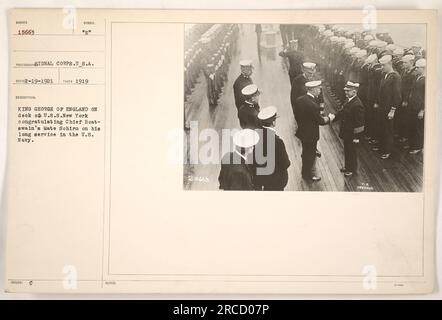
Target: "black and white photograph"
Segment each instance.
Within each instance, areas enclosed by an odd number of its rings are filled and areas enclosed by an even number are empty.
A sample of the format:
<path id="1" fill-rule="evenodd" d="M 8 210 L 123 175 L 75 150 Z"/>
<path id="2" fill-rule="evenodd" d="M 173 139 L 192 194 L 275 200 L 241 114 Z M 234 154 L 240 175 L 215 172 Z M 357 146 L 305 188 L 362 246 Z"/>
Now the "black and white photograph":
<path id="1" fill-rule="evenodd" d="M 385 24 L 366 25 L 362 24 L 186 24 L 184 42 L 184 152 L 183 189 L 191 190 L 306 191 L 395 192 L 422 192 L 424 140 L 426 55 L 426 24 Z"/>

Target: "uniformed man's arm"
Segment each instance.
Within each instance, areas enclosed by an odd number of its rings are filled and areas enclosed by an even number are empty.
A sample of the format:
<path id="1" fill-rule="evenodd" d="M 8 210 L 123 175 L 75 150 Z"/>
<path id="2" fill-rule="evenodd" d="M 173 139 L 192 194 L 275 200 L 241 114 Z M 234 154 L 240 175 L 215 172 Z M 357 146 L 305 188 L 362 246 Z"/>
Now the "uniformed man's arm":
<path id="1" fill-rule="evenodd" d="M 424 79 L 420 79 L 419 82 L 417 90 L 418 90 L 418 104 L 417 106 L 418 110 L 423 111 L 425 110 L 425 81 Z"/>
<path id="2" fill-rule="evenodd" d="M 362 104 L 357 104 L 353 109 L 352 115 L 353 121 L 353 133 L 354 139 L 358 139 L 363 132 L 364 130 L 365 121 L 365 117 L 364 108 Z"/>
<path id="3" fill-rule="evenodd" d="M 396 108 L 400 106 L 401 102 L 401 79 L 399 75 L 395 73 L 394 75 L 392 87 L 392 101 L 393 105 L 389 107 L 393 107 Z"/>
<path id="4" fill-rule="evenodd" d="M 282 169 L 283 170 L 287 169 L 291 164 L 290 160 L 289 159 L 288 154 L 286 150 L 285 145 L 282 139 L 278 139 L 277 138 L 275 147 L 277 152 L 276 153 L 277 157 L 278 167 Z"/>
<path id="5" fill-rule="evenodd" d="M 320 113 L 315 111 L 314 114 L 314 118 L 317 124 L 321 125 L 325 125 L 329 123 L 330 123 L 330 118 L 328 116 L 322 117 Z"/>
<path id="6" fill-rule="evenodd" d="M 282 50 L 284 51 L 279 52 L 279 56 L 283 57 L 287 57 L 287 49 Z"/>

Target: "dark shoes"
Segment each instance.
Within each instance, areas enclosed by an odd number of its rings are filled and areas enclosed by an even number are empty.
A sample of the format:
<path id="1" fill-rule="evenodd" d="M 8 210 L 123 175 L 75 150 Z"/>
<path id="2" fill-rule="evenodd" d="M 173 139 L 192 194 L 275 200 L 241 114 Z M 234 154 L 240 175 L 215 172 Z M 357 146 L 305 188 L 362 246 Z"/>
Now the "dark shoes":
<path id="1" fill-rule="evenodd" d="M 348 177 L 353 175 L 353 172 L 349 170 L 348 170 L 344 167 L 343 166 L 340 170 L 340 172 L 344 173 L 344 176 Z"/>

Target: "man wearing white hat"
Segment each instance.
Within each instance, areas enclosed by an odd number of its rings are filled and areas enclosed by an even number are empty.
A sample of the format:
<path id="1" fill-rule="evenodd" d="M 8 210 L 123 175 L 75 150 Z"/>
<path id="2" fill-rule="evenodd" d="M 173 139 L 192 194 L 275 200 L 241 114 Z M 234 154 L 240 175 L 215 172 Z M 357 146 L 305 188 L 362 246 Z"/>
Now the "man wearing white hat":
<path id="1" fill-rule="evenodd" d="M 312 62 L 304 62 L 302 66 L 302 73 L 297 76 L 293 79 L 291 90 L 291 99 L 292 109 L 294 110 L 295 109 L 295 105 L 296 99 L 305 94 L 306 93 L 305 84 L 307 82 L 313 80 L 316 70 L 316 64 Z"/>
<path id="2" fill-rule="evenodd" d="M 414 42 L 416 43 L 413 43 L 411 50 L 412 50 L 414 55 L 421 58 L 422 56 L 423 58 L 423 52 L 422 45 L 418 42 Z"/>
<path id="3" fill-rule="evenodd" d="M 258 144 L 255 148 L 256 177 L 255 182 L 255 189 L 267 191 L 283 191 L 288 181 L 288 169 L 291 163 L 288 156 L 283 140 L 278 135 L 275 129 L 277 114 L 277 109 L 273 106 L 268 106 L 270 107 L 263 108 L 258 115 L 259 120 L 261 121 L 262 127 L 261 129 L 257 130 L 260 134 L 260 140 Z M 266 161 L 258 161 L 261 159 Z"/>
<path id="4" fill-rule="evenodd" d="M 244 129 L 237 132 L 233 137 L 233 141 L 235 148 L 233 152 L 230 152 L 224 155 L 221 162 L 221 168 L 218 180 L 219 180 L 219 188 L 222 190 L 254 190 L 254 174 L 255 174 L 253 162 L 253 152 L 254 146 L 259 142 L 259 135 L 254 130 L 248 129 Z"/>
<path id="5" fill-rule="evenodd" d="M 259 98 L 260 92 L 258 88 L 255 84 L 250 84 L 242 89 L 241 93 L 242 93 L 245 99 L 243 105 L 239 108 L 238 115 L 239 120 L 241 128 L 246 129 L 244 128 L 255 129 L 260 127 L 260 123 L 258 117 L 257 117 L 260 110 L 259 102 Z"/>
<path id="6" fill-rule="evenodd" d="M 240 61 L 240 65 L 241 73 L 235 81 L 233 85 L 234 96 L 236 108 L 239 110 L 239 109 L 244 103 L 245 99 L 241 92 L 244 87 L 253 83 L 251 76 L 253 72 L 253 69 L 252 60 L 246 59 Z"/>
<path id="7" fill-rule="evenodd" d="M 409 103 L 410 107 L 411 114 L 410 116 L 411 120 L 410 133 L 410 154 L 417 154 L 423 149 L 424 145 L 424 121 L 425 99 L 425 82 L 426 60 L 422 58 L 417 60 L 415 64 L 415 68 L 417 76 L 413 87 L 410 93 Z"/>
<path id="8" fill-rule="evenodd" d="M 380 128 L 379 142 L 380 144 L 381 158 L 386 159 L 390 158 L 392 150 L 394 136 L 393 133 L 393 120 L 396 110 L 401 104 L 401 79 L 399 74 L 392 67 L 392 55 L 384 55 L 379 61 L 383 67 L 384 74 L 380 84 L 378 96 L 375 102 L 375 107 L 377 110 L 377 119 L 379 122 Z"/>
<path id="9" fill-rule="evenodd" d="M 341 171 L 346 176 L 351 176 L 357 172 L 357 161 L 356 146 L 359 142 L 359 138 L 364 130 L 364 107 L 361 101 L 357 95 L 357 92 L 359 88 L 359 83 L 348 81 L 344 88 L 345 94 L 347 99 L 342 108 L 336 115 L 335 120 L 341 120 L 339 137 L 344 140 L 344 152 L 345 164 Z"/>
<path id="10" fill-rule="evenodd" d="M 288 72 L 291 85 L 295 77 L 302 73 L 302 64 L 304 61 L 304 56 L 302 52 L 298 50 L 298 41 L 297 39 L 293 39 L 289 41 L 289 48 L 285 49 L 278 54 L 282 57 L 288 58 L 289 64 L 289 70 Z"/>
<path id="11" fill-rule="evenodd" d="M 321 80 L 316 81 L 311 81 L 306 83 L 307 93 L 296 100 L 295 118 L 298 126 L 296 136 L 301 140 L 302 146 L 302 175 L 303 179 L 314 181 L 319 181 L 321 178 L 313 173 L 313 167 L 316 155 L 317 145 L 320 136 L 319 133 L 319 126 L 328 124 L 335 116 L 325 117 L 321 116 L 321 111 L 318 102 L 318 97 L 321 91 Z"/>

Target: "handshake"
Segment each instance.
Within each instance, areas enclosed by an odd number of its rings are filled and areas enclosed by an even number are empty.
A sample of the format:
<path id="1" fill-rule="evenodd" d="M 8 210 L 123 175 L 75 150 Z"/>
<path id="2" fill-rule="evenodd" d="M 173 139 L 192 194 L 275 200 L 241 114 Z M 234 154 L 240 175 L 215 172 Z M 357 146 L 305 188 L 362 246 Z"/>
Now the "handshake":
<path id="1" fill-rule="evenodd" d="M 330 113 L 329 112 L 328 117 L 330 120 L 331 123 L 335 118 L 336 116 L 334 114 Z"/>

